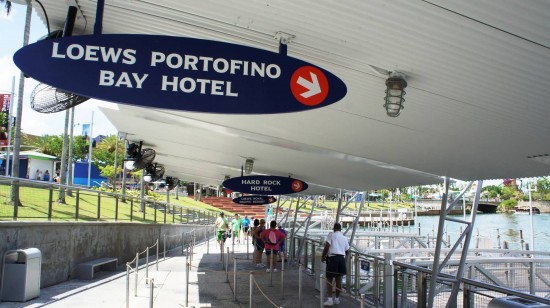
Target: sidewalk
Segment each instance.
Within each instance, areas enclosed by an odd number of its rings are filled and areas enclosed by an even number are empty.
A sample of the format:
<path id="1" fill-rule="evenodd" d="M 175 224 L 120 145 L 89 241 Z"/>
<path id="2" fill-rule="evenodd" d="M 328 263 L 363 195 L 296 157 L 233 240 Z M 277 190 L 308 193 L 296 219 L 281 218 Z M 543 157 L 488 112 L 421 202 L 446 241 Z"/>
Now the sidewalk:
<path id="1" fill-rule="evenodd" d="M 252 261 L 252 244 L 234 244 L 234 252 L 229 239 L 225 246 L 230 248 L 229 271 L 227 276 L 220 257 L 220 249 L 213 240 L 209 240 L 209 255 L 206 243 L 198 243 L 195 247 L 192 257 L 189 285 L 188 307 L 249 307 L 250 281 L 250 272 L 253 271 L 254 282 L 252 305 L 266 307 L 299 307 L 298 266 L 285 263 L 284 280 L 284 290 L 281 294 L 281 262 L 277 263 L 278 272 L 270 274 L 263 269 L 256 268 Z M 96 272 L 97 278 L 91 281 L 76 279 L 50 287 L 41 289 L 40 297 L 25 303 L 1 302 L 0 306 L 8 308 L 31 307 L 126 307 L 126 272 Z M 160 257 L 157 272 L 155 262 L 150 259 L 149 278 L 153 278 L 153 307 L 186 307 L 186 257 L 179 248 L 168 252 L 165 259 Z M 135 283 L 135 274 L 131 271 L 129 307 L 150 307 L 150 284 L 146 284 L 145 275 L 145 265 L 141 265 L 138 273 L 137 296 L 134 295 Z M 302 280 L 302 307 L 321 307 L 319 291 L 315 290 L 314 277 L 303 271 Z M 359 302 L 342 294 L 340 307 L 360 307 Z M 235 257 L 237 258 L 236 287 L 238 301 L 234 301 L 233 290 L 234 286 L 233 267 Z M 249 252 L 247 260 L 247 245 Z M 265 263 L 265 254 L 262 259 Z"/>

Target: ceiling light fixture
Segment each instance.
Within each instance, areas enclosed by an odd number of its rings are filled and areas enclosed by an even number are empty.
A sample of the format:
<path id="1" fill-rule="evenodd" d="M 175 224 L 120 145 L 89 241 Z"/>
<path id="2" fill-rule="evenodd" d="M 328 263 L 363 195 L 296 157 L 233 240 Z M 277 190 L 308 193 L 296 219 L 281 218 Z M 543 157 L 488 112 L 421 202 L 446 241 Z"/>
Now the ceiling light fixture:
<path id="1" fill-rule="evenodd" d="M 253 169 L 254 160 L 252 159 L 246 159 L 244 167 L 244 170 L 246 174 L 251 174 Z"/>
<path id="2" fill-rule="evenodd" d="M 404 90 L 407 86 L 404 74 L 397 72 L 391 72 L 389 77 L 386 81 L 386 86 L 387 86 L 384 106 L 386 110 L 388 116 L 393 117 L 399 116 L 400 112 L 404 108 L 403 104 L 405 100 L 404 96 L 406 92 Z"/>

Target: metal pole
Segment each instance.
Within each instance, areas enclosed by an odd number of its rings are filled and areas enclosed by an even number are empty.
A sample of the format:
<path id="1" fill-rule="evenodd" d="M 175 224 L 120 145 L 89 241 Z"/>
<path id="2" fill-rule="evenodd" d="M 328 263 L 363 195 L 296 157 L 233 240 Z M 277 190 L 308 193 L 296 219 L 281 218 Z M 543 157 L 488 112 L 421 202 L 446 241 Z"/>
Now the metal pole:
<path id="1" fill-rule="evenodd" d="M 15 96 L 14 90 L 15 84 L 15 76 L 12 76 L 12 85 L 10 98 L 9 107 L 8 128 L 8 136 L 6 154 L 6 163 L 5 176 L 8 176 L 10 172 L 10 154 L 11 140 L 12 132 L 13 118 L 12 113 L 14 96 Z"/>
<path id="2" fill-rule="evenodd" d="M 190 266 L 191 266 L 189 262 L 187 262 L 186 265 L 186 282 L 185 299 L 185 307 L 188 307 L 189 291 L 189 279 L 190 273 L 189 275 L 190 270 Z"/>
<path id="3" fill-rule="evenodd" d="M 228 274 L 228 267 L 229 251 L 229 247 L 227 247 L 227 252 L 225 260 L 225 264 L 226 276 L 226 283 L 229 283 Z"/>
<path id="4" fill-rule="evenodd" d="M 146 252 L 146 268 L 145 266 L 146 272 L 146 279 L 145 281 L 147 285 L 148 282 L 148 275 L 149 261 L 148 263 L 149 257 L 149 247 L 147 247 Z"/>
<path id="5" fill-rule="evenodd" d="M 164 234 L 163 237 L 163 260 L 165 260 L 166 256 L 166 234 Z"/>
<path id="6" fill-rule="evenodd" d="M 324 295 L 324 285 L 325 283 L 324 274 L 320 274 L 320 307 L 323 307 Z"/>
<path id="7" fill-rule="evenodd" d="M 210 239 L 209 232 L 210 231 L 206 230 L 207 236 L 207 254 L 206 252 L 207 256 L 209 253 L 209 249 L 210 243 L 209 245 Z"/>
<path id="8" fill-rule="evenodd" d="M 237 284 L 237 273 L 236 275 L 237 267 L 237 258 L 234 257 L 233 278 L 233 299 L 236 303 L 237 299 L 237 294 L 236 296 L 237 290 L 236 291 Z"/>
<path id="9" fill-rule="evenodd" d="M 134 292 L 134 296 L 137 297 L 137 293 L 138 279 L 138 275 L 139 257 L 139 253 L 140 252 L 136 253 L 136 257 L 135 274 L 135 283 Z"/>
<path id="10" fill-rule="evenodd" d="M 364 294 L 360 294 L 360 308 L 364 308 Z"/>
<path id="11" fill-rule="evenodd" d="M 252 308 L 253 288 L 253 271 L 250 271 L 249 282 L 250 283 L 249 288 L 249 308 Z"/>
<path id="12" fill-rule="evenodd" d="M 91 173 L 92 159 L 92 155 L 93 131 L 93 125 L 94 113 L 92 110 L 90 129 L 90 141 L 89 148 L 88 167 L 88 179 L 87 186 L 90 187 L 91 187 Z"/>
<path id="13" fill-rule="evenodd" d="M 70 125 L 70 133 L 69 148 L 68 169 L 68 176 L 67 185 L 72 188 L 73 182 L 73 167 L 74 155 L 73 151 L 74 141 L 74 122 L 75 108 L 71 108 Z M 68 188 L 70 189 L 67 189 L 67 195 L 72 197 L 72 189 Z M 55 172 L 55 171 L 52 170 L 52 177 L 54 176 Z"/>
<path id="14" fill-rule="evenodd" d="M 271 249 L 271 253 L 269 257 L 270 257 L 269 263 L 270 273 L 270 285 L 272 288 L 273 284 L 273 253 L 274 253 L 273 249 Z"/>
<path id="15" fill-rule="evenodd" d="M 529 197 L 529 206 L 530 222 L 530 226 L 531 236 L 530 234 L 531 240 L 531 250 L 535 251 L 534 232 L 533 217 L 532 198 L 532 190 L 531 183 L 530 179 L 528 183 Z"/>
<path id="16" fill-rule="evenodd" d="M 151 278 L 150 290 L 149 297 L 149 307 L 152 308 L 153 308 L 153 301 L 154 285 L 154 278 Z"/>
<path id="17" fill-rule="evenodd" d="M 284 299 L 284 265 L 285 261 L 284 259 L 281 263 L 281 299 Z"/>
<path id="18" fill-rule="evenodd" d="M 113 184 L 113 192 L 116 192 L 117 175 L 118 159 L 118 148 L 119 134 L 117 130 L 117 133 L 115 137 L 115 156 L 114 165 Z M 73 110 L 74 112 L 74 107 Z M 71 137 L 72 139 L 72 136 Z"/>
<path id="19" fill-rule="evenodd" d="M 158 268 L 159 252 L 159 241 L 157 238 L 156 245 L 156 269 L 158 272 Z"/>
<path id="20" fill-rule="evenodd" d="M 303 265 L 301 264 L 299 264 L 298 279 L 298 290 L 299 308 L 303 307 L 302 306 L 302 277 Z M 322 286 L 321 287 L 322 289 Z"/>
<path id="21" fill-rule="evenodd" d="M 130 276 L 130 263 L 126 263 L 126 308 L 129 308 L 130 287 L 130 279 L 129 274 Z"/>

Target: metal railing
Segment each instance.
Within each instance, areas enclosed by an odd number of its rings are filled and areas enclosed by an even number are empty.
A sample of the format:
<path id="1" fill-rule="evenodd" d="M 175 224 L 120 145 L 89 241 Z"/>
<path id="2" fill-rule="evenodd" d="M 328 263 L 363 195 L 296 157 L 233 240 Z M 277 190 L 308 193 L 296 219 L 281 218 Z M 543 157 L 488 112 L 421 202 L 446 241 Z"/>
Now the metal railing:
<path id="1" fill-rule="evenodd" d="M 218 213 L 185 205 L 177 205 L 135 196 L 118 194 L 113 192 L 89 189 L 84 187 L 60 185 L 56 183 L 15 178 L 0 176 L 0 220 L 36 220 L 59 221 L 136 221 L 150 223 L 177 224 L 199 224 L 204 225 L 213 224 Z M 12 186 L 18 186 L 20 206 L 14 206 L 12 198 Z M 60 193 L 64 196 L 61 200 L 57 200 Z"/>
<path id="2" fill-rule="evenodd" d="M 362 297 L 367 306 L 402 307 L 426 307 L 433 260 L 433 249 L 426 248 L 404 249 L 380 249 L 374 247 L 366 253 L 352 249 L 346 259 L 348 272 L 344 280 L 344 287 L 347 295 L 359 300 L 362 305 Z M 458 282 L 461 286 L 461 291 L 458 296 L 459 306 L 468 307 L 486 307 L 493 298 L 511 295 L 536 302 L 550 304 L 550 266 L 550 252 L 531 252 L 523 250 L 483 249 L 470 249 L 463 278 Z M 320 274 L 324 274 L 320 258 L 323 246 L 320 239 L 300 236 L 289 239 L 290 256 L 321 280 Z M 438 281 L 437 293 L 434 299 L 434 307 L 444 306 L 449 297 L 459 260 L 451 259 L 447 264 L 445 270 L 449 278 L 443 281 Z M 385 238 L 381 235 L 377 235 L 379 241 L 391 241 L 400 242 L 395 238 L 396 234 L 390 234 Z M 301 255 L 297 255 L 302 242 L 304 248 Z M 403 242 L 410 242 L 410 238 L 404 237 Z"/>

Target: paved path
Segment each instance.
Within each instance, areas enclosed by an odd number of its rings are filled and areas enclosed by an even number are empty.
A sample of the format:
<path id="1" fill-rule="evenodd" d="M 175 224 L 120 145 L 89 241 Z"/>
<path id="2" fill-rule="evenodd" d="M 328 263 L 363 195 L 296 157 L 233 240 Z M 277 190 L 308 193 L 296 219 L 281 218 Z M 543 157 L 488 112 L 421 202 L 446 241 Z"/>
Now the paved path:
<path id="1" fill-rule="evenodd" d="M 247 244 L 234 245 L 234 252 L 229 255 L 229 272 L 227 276 L 220 258 L 220 248 L 210 239 L 207 253 L 207 243 L 197 244 L 193 253 L 189 280 L 188 307 L 249 307 L 250 281 L 250 272 L 253 271 L 254 281 L 252 307 L 299 307 L 298 282 L 298 267 L 285 262 L 283 294 L 281 292 L 281 271 L 271 274 L 257 268 L 252 262 L 252 245 L 248 244 L 249 252 L 247 260 Z M 50 287 L 42 289 L 39 298 L 24 303 L 2 302 L 0 306 L 8 308 L 31 307 L 79 307 L 126 307 L 126 271 L 118 272 L 99 272 L 94 280 L 88 281 L 75 279 Z M 154 281 L 153 298 L 153 307 L 186 307 L 186 256 L 182 254 L 180 248 L 168 252 L 165 259 L 161 258 L 158 263 L 158 272 L 154 262 L 149 265 L 149 276 Z M 134 295 L 135 281 L 135 273 L 130 273 L 130 294 L 129 307 L 150 307 L 150 285 L 145 282 L 145 265 L 142 264 L 138 273 L 137 295 Z M 303 270 L 302 281 L 302 307 L 321 307 L 319 293 L 315 288 L 314 277 Z M 350 297 L 342 296 L 340 307 L 360 307 L 359 302 Z M 234 301 L 233 258 L 237 258 L 236 280 L 237 284 L 237 301 Z M 277 267 L 281 269 L 281 263 L 277 263 Z M 233 245 L 227 245 L 232 250 Z"/>

